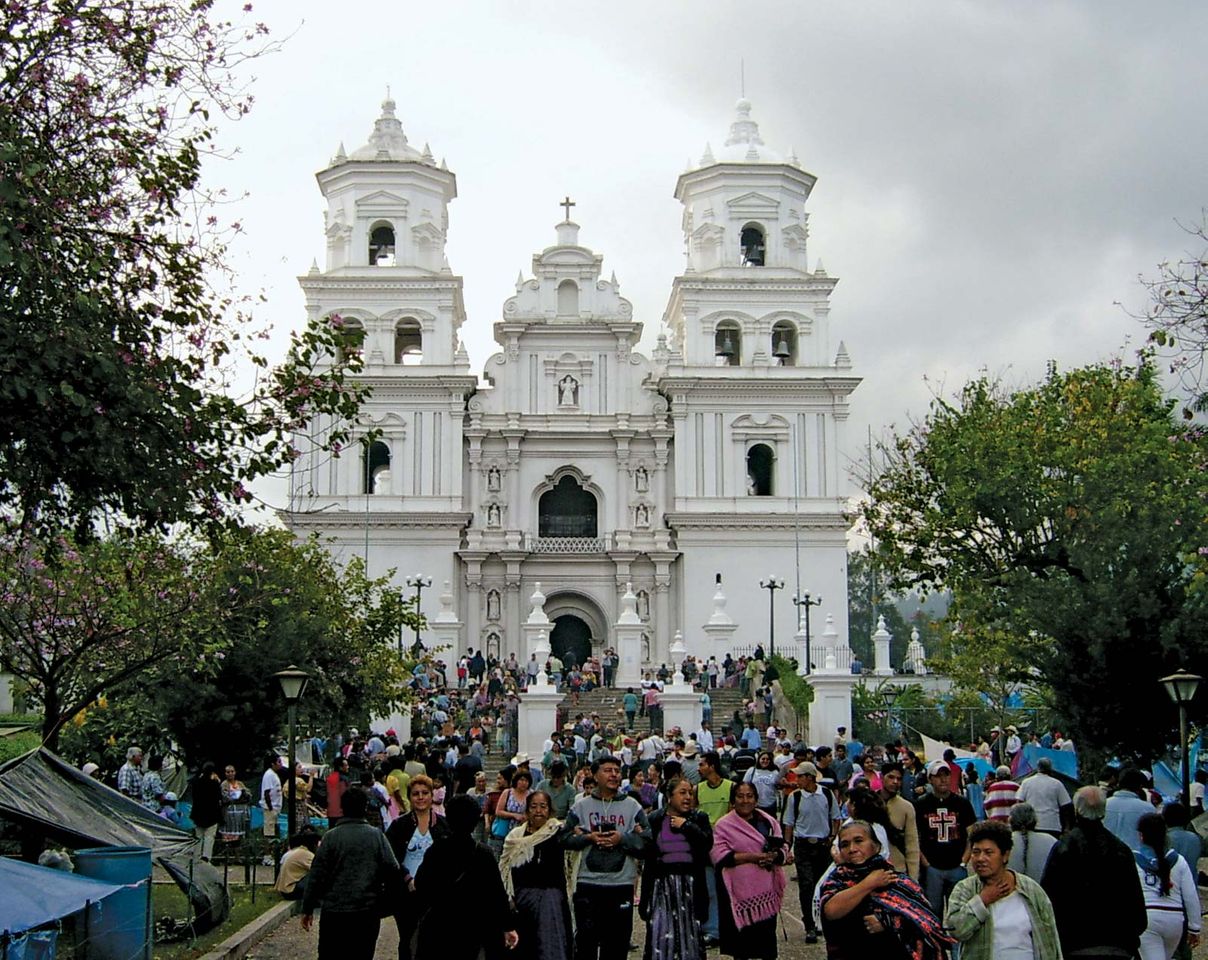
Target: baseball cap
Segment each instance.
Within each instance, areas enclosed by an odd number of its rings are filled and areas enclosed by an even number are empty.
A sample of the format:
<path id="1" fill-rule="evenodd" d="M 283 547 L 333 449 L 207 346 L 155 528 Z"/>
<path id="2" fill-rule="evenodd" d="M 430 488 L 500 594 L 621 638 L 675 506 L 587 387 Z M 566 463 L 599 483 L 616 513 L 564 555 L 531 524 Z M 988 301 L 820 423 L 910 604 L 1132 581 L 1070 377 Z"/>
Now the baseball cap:
<path id="1" fill-rule="evenodd" d="M 794 772 L 799 776 L 808 776 L 818 778 L 818 770 L 815 764 L 808 761 L 804 761 L 795 765 Z"/>
<path id="2" fill-rule="evenodd" d="M 944 774 L 951 775 L 951 768 L 944 760 L 934 760 L 926 767 L 928 777 Z"/>

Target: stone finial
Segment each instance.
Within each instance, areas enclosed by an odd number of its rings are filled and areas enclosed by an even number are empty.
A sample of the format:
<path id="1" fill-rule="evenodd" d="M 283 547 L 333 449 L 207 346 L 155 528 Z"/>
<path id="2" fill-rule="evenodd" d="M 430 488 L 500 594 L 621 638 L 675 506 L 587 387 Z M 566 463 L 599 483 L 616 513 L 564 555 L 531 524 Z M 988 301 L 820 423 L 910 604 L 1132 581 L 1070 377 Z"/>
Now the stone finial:
<path id="1" fill-rule="evenodd" d="M 711 144 L 707 143 L 704 151 L 701 157 L 699 166 L 702 167 L 712 165 L 716 162 L 711 149 Z"/>
<path id="2" fill-rule="evenodd" d="M 533 593 L 529 599 L 531 607 L 527 622 L 531 624 L 547 624 L 550 622 L 544 611 L 545 596 L 542 592 L 540 582 L 537 582 Z"/>
<path id="3" fill-rule="evenodd" d="M 800 167 L 800 161 L 793 146 L 790 146 L 789 151 L 788 163 L 793 166 Z"/>
<path id="4" fill-rule="evenodd" d="M 626 591 L 622 597 L 622 611 L 617 623 L 626 624 L 641 624 L 642 622 L 636 610 L 637 602 L 637 597 L 634 591 L 632 582 L 626 583 Z"/>
<path id="5" fill-rule="evenodd" d="M 885 619 L 883 615 L 878 615 L 876 628 L 873 635 L 874 639 L 893 636 L 888 632 Z"/>
<path id="6" fill-rule="evenodd" d="M 820 277 L 826 277 L 827 274 L 821 259 L 819 259 L 816 263 L 814 274 Z"/>
<path id="7" fill-rule="evenodd" d="M 312 259 L 312 263 L 308 272 L 311 275 L 315 275 L 320 272 L 319 267 L 317 263 L 317 259 Z"/>
<path id="8" fill-rule="evenodd" d="M 523 273 L 522 271 L 518 271 L 518 275 L 516 281 L 516 290 L 518 294 L 525 283 Z"/>
<path id="9" fill-rule="evenodd" d="M 422 162 L 428 165 L 435 165 L 435 158 L 428 143 L 426 142 L 421 156 Z"/>
<path id="10" fill-rule="evenodd" d="M 840 341 L 838 349 L 835 358 L 834 364 L 837 368 L 848 369 L 852 367 L 852 361 L 844 341 Z"/>
<path id="11" fill-rule="evenodd" d="M 730 625 L 734 622 L 726 610 L 727 599 L 723 591 L 720 579 L 717 583 L 715 593 L 713 597 L 713 611 L 708 622 L 709 624 Z"/>
<path id="12" fill-rule="evenodd" d="M 669 649 L 670 655 L 678 661 L 683 659 L 687 652 L 683 639 L 682 631 L 677 630 L 674 635 L 673 640 Z"/>

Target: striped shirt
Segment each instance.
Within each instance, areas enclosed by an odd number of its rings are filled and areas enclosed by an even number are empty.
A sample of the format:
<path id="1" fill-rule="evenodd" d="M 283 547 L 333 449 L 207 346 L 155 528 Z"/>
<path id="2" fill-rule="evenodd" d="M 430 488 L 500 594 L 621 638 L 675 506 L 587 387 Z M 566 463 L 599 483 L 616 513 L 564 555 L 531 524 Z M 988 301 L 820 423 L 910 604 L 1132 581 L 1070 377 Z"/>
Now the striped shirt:
<path id="1" fill-rule="evenodd" d="M 1008 821 L 1011 808 L 1015 806 L 1018 801 L 1019 784 L 1011 780 L 998 780 L 985 789 L 984 798 L 984 805 L 986 817 L 991 820 Z"/>

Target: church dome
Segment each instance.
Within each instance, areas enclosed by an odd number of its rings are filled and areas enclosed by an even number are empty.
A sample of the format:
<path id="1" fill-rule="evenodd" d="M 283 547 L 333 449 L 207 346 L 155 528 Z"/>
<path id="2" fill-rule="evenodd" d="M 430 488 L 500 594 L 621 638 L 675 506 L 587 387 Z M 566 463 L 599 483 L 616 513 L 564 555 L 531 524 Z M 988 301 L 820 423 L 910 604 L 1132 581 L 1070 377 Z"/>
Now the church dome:
<path id="1" fill-rule="evenodd" d="M 428 162 L 430 156 L 422 153 L 409 145 L 400 120 L 395 115 L 396 103 L 387 93 L 387 98 L 381 104 L 382 114 L 375 122 L 373 131 L 367 143 L 347 156 L 350 161 Z"/>
<path id="2" fill-rule="evenodd" d="M 766 145 L 760 135 L 758 124 L 751 117 L 752 103 L 745 98 L 740 98 L 735 105 L 736 116 L 731 124 L 729 134 L 723 146 L 715 152 L 708 148 L 699 165 L 706 166 L 716 163 L 798 164 L 795 156 L 786 157 Z"/>

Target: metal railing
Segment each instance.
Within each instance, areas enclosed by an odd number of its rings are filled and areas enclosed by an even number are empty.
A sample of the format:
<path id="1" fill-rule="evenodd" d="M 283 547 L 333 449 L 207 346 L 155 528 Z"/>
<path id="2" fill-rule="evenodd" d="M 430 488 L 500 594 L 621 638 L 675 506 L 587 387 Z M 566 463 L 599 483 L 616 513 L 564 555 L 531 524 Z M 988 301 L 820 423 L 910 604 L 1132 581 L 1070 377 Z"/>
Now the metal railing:
<path id="1" fill-rule="evenodd" d="M 561 554 L 600 554 L 608 551 L 608 539 L 603 537 L 528 537 L 528 549 L 534 553 Z"/>

